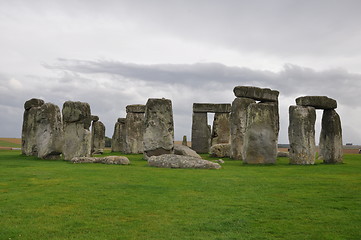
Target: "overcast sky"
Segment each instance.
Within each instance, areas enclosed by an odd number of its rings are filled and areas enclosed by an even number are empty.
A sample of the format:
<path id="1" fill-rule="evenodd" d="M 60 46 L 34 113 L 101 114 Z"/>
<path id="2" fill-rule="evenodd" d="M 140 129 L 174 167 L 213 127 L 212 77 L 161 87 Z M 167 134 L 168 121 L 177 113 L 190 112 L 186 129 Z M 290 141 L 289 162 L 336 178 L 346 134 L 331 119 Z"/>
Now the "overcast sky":
<path id="1" fill-rule="evenodd" d="M 361 106 L 358 97 L 361 90 L 361 1 L 333 0 L 288 0 L 248 0 L 196 0 L 162 1 L 80 0 L 76 1 L 0 0 L 0 137 L 21 137 L 21 131 L 24 101 L 35 97 L 57 104 L 61 108 L 63 103 L 68 100 L 89 102 L 93 115 L 98 115 L 106 126 L 106 135 L 111 137 L 117 117 L 125 117 L 125 106 L 131 104 L 145 104 L 148 98 L 168 98 L 172 100 L 173 106 L 176 139 L 180 140 L 183 135 L 191 136 L 192 106 L 194 102 L 230 103 L 234 100 L 233 87 L 240 85 L 266 87 L 280 91 L 280 143 L 288 143 L 288 107 L 295 104 L 295 98 L 306 95 L 324 95 L 336 99 L 343 127 L 343 141 L 361 145 L 361 130 L 358 126 L 361 118 Z M 319 133 L 322 112 L 318 111 L 316 127 Z"/>

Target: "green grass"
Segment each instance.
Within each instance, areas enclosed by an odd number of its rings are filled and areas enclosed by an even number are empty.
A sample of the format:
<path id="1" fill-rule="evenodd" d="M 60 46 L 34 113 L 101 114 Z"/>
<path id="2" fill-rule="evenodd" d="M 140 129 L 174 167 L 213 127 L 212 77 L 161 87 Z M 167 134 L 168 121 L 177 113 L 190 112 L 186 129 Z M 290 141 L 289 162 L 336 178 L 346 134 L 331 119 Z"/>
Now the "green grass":
<path id="1" fill-rule="evenodd" d="M 287 159 L 281 157 L 276 165 L 266 166 L 243 165 L 239 162 L 226 159 L 221 170 L 165 169 L 148 167 L 141 155 L 128 155 L 132 164 L 128 166 L 93 164 L 73 164 L 63 161 L 48 161 L 20 155 L 20 151 L 0 151 L 0 239 L 240 239 L 361 239 L 361 155 L 345 155 L 345 164 L 333 165 L 317 164 L 313 166 L 299 166 L 289 165 Z"/>
<path id="2" fill-rule="evenodd" d="M 1 147 L 5 147 L 20 148 L 21 146 L 21 144 L 13 143 L 8 141 L 0 140 L 0 145 Z"/>

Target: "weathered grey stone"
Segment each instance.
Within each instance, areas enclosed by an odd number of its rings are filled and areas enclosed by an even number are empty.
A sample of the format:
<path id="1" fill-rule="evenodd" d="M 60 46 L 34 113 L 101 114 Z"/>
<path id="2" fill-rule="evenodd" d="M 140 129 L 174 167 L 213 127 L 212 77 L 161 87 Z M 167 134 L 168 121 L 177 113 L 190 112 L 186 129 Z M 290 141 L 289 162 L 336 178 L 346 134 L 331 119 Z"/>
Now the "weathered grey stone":
<path id="1" fill-rule="evenodd" d="M 44 100 L 40 99 L 33 98 L 29 100 L 24 103 L 24 109 L 27 110 L 28 110 L 33 107 L 39 107 L 43 105 L 44 104 Z"/>
<path id="2" fill-rule="evenodd" d="M 207 112 L 201 113 L 196 112 L 198 113 L 193 113 L 192 122 L 192 134 L 191 138 L 192 148 L 194 150 L 198 153 L 209 153 L 211 135 L 210 131 L 208 127 L 207 118 Z"/>
<path id="3" fill-rule="evenodd" d="M 219 144 L 230 143 L 230 114 L 228 113 L 215 113 L 214 118 L 213 124 L 211 141 L 211 145 Z"/>
<path id="4" fill-rule="evenodd" d="M 187 146 L 188 146 L 187 140 L 187 136 L 185 135 L 183 136 L 182 145 Z"/>
<path id="5" fill-rule="evenodd" d="M 44 101 L 40 99 L 34 99 L 34 98 L 25 102 L 24 107 L 25 109 L 23 117 L 22 136 L 22 153 L 23 155 L 32 156 L 37 156 L 38 151 L 37 146 L 36 140 L 37 128 L 37 122 L 36 122 L 38 111 L 40 110 L 40 106 L 44 104 Z"/>
<path id="6" fill-rule="evenodd" d="M 244 137 L 244 148 L 243 159 L 244 163 L 253 164 L 271 164 L 275 163 L 277 155 L 277 145 L 279 125 L 278 107 L 278 103 L 253 103 L 249 105 L 247 115 L 247 122 L 246 133 Z"/>
<path id="7" fill-rule="evenodd" d="M 217 159 L 219 160 L 214 160 L 214 162 L 221 164 L 226 163 L 221 159 Z"/>
<path id="8" fill-rule="evenodd" d="M 254 99 L 244 98 L 235 98 L 232 104 L 232 109 L 230 117 L 231 147 L 230 158 L 238 160 L 242 160 L 242 156 L 244 140 L 244 136 L 246 131 L 247 111 L 248 107 L 251 103 L 255 103 Z"/>
<path id="9" fill-rule="evenodd" d="M 300 106 L 309 106 L 313 107 L 317 109 L 333 109 L 337 108 L 337 103 L 335 99 L 329 98 L 326 96 L 304 96 L 296 99 L 296 104 Z"/>
<path id="10" fill-rule="evenodd" d="M 222 167 L 217 163 L 214 163 L 209 161 L 193 157 L 185 156 L 170 154 L 163 154 L 165 155 L 155 156 L 151 156 L 148 161 L 148 164 L 151 166 L 165 168 L 193 168 L 212 169 L 218 169 Z"/>
<path id="11" fill-rule="evenodd" d="M 144 105 L 136 104 L 134 105 L 127 105 L 126 108 L 126 112 L 129 113 L 143 113 L 144 115 L 145 111 L 145 107 L 147 106 Z"/>
<path id="12" fill-rule="evenodd" d="M 91 155 L 91 133 L 89 129 L 91 122 L 91 116 L 90 107 L 88 103 L 68 101 L 63 104 L 62 114 L 63 114 L 64 133 L 64 137 L 63 154 L 64 160 L 70 160 L 74 157 L 87 157 Z"/>
<path id="13" fill-rule="evenodd" d="M 288 132 L 290 145 L 289 156 L 290 160 L 290 164 L 306 165 L 307 164 L 314 164 L 315 160 L 316 149 L 315 144 L 315 129 L 316 113 L 314 107 L 298 106 L 289 106 L 289 125 Z"/>
<path id="14" fill-rule="evenodd" d="M 99 121 L 99 117 L 95 115 L 91 115 L 91 121 L 95 122 Z"/>
<path id="15" fill-rule="evenodd" d="M 126 165 L 130 164 L 130 162 L 128 158 L 124 156 L 108 156 L 106 157 L 99 157 L 101 158 L 93 157 L 75 157 L 71 159 L 71 162 L 76 163 L 98 163 L 109 164 Z"/>
<path id="16" fill-rule="evenodd" d="M 44 103 L 39 109 L 36 116 L 36 121 L 37 127 L 36 131 L 36 135 L 37 157 L 44 159 L 60 159 L 62 151 L 63 143 L 63 127 L 60 109 L 58 106 L 51 103 Z"/>
<path id="17" fill-rule="evenodd" d="M 268 88 L 262 88 L 247 86 L 236 86 L 233 91 L 236 97 L 249 98 L 259 101 L 266 102 L 277 102 L 278 100 L 279 92 L 275 90 L 272 90 Z"/>
<path id="18" fill-rule="evenodd" d="M 168 154 L 173 153 L 174 145 L 174 128 L 173 117 L 172 104 L 171 100 L 167 99 L 152 99 L 152 98 L 147 101 L 146 105 L 145 120 L 144 145 L 144 152 L 145 158 L 152 156 L 156 156 L 164 154 Z"/>
<path id="19" fill-rule="evenodd" d="M 113 152 L 124 152 L 125 150 L 125 118 L 118 118 L 117 122 L 115 123 L 114 132 L 112 137 L 111 150 Z"/>
<path id="20" fill-rule="evenodd" d="M 221 157 L 219 158 L 229 157 L 230 155 L 230 151 L 231 145 L 229 144 L 218 144 L 211 146 L 210 151 L 210 156 L 213 157 Z"/>
<path id="21" fill-rule="evenodd" d="M 143 137 L 145 125 L 145 118 L 144 113 L 132 112 L 128 112 L 126 116 L 125 127 L 125 147 L 124 151 L 129 154 L 132 153 L 143 153 Z"/>
<path id="22" fill-rule="evenodd" d="M 277 153 L 277 157 L 289 157 L 289 152 L 285 152 L 279 151 Z"/>
<path id="23" fill-rule="evenodd" d="M 201 158 L 201 156 L 199 155 L 193 150 L 187 146 L 181 145 L 174 145 L 174 154 L 178 155 L 189 156 L 199 158 Z"/>
<path id="24" fill-rule="evenodd" d="M 204 103 L 193 103 L 193 112 L 196 113 L 205 113 L 209 112 L 214 113 L 229 113 L 231 110 L 231 104 L 226 103 L 222 104 Z"/>
<path id="25" fill-rule="evenodd" d="M 324 163 L 343 163 L 343 155 L 342 134 L 342 130 L 340 118 L 335 110 L 324 110 L 322 118 L 322 125 L 319 144 L 320 154 L 322 157 Z"/>
<path id="26" fill-rule="evenodd" d="M 92 126 L 92 131 L 91 129 L 92 136 L 91 153 L 94 154 L 101 154 L 104 152 L 105 144 L 105 125 L 100 121 L 93 121 Z"/>

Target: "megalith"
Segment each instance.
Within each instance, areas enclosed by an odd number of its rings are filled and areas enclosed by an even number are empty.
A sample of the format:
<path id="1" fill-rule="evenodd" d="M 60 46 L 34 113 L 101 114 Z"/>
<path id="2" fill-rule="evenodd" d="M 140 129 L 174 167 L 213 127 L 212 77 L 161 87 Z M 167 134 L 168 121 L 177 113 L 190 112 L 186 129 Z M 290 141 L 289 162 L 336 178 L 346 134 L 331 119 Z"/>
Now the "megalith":
<path id="1" fill-rule="evenodd" d="M 40 108 L 44 103 L 44 101 L 40 99 L 32 98 L 24 103 L 24 109 L 25 109 L 23 117 L 22 136 L 22 153 L 23 155 L 32 156 L 37 156 L 37 151 L 38 153 L 36 141 L 37 125 L 36 121 L 37 117 L 37 114 Z"/>
<path id="2" fill-rule="evenodd" d="M 64 160 L 70 160 L 74 157 L 87 157 L 91 155 L 91 133 L 89 129 L 91 122 L 91 112 L 89 104 L 84 102 L 80 102 L 66 101 L 63 105 L 62 113 L 63 117 L 64 131 L 64 137 L 63 154 Z"/>
<path id="3" fill-rule="evenodd" d="M 230 114 L 228 113 L 215 113 L 214 118 L 212 130 L 211 145 L 212 146 L 218 144 L 228 144 L 230 141 Z"/>
<path id="4" fill-rule="evenodd" d="M 112 135 L 111 150 L 113 152 L 124 152 L 125 146 L 125 118 L 118 118 L 117 122 L 115 123 L 113 137 Z"/>
<path id="5" fill-rule="evenodd" d="M 193 112 L 192 121 L 192 134 L 191 138 L 192 148 L 194 150 L 198 153 L 209 153 L 211 135 L 208 127 L 207 118 L 207 112 Z"/>
<path id="6" fill-rule="evenodd" d="M 98 116 L 91 116 L 92 118 L 92 125 L 91 132 L 92 136 L 91 143 L 91 153 L 94 154 L 101 154 L 104 152 L 105 144 L 105 125 L 100 121 Z"/>
<path id="7" fill-rule="evenodd" d="M 125 127 L 125 150 L 124 148 L 125 153 L 143 153 L 143 138 L 145 123 L 144 124 L 145 115 L 144 117 L 145 109 L 145 105 L 128 105 L 126 108 L 127 116 L 126 114 Z"/>
<path id="8" fill-rule="evenodd" d="M 243 155 L 243 162 L 250 164 L 272 164 L 276 162 L 277 154 L 277 149 L 279 126 L 278 102 L 267 102 L 265 103 L 251 103 L 247 109 L 247 120 L 246 131 L 244 136 Z"/>
<path id="9" fill-rule="evenodd" d="M 62 151 L 64 141 L 63 140 L 63 126 L 61 114 L 59 107 L 57 105 L 50 103 L 44 103 L 38 110 L 36 118 L 37 129 L 36 130 L 36 135 L 37 157 L 44 159 L 60 159 Z"/>
<path id="10" fill-rule="evenodd" d="M 340 117 L 334 109 L 327 109 L 323 111 L 323 112 L 319 146 L 319 154 L 323 160 L 324 163 L 343 163 L 343 156 L 342 135 L 342 131 Z"/>
<path id="11" fill-rule="evenodd" d="M 172 104 L 171 100 L 163 98 L 162 99 L 150 98 L 146 104 L 145 121 L 144 142 L 144 154 L 145 160 L 152 156 L 158 156 L 164 154 L 172 154 L 174 151 L 174 128 L 173 117 Z"/>
<path id="12" fill-rule="evenodd" d="M 315 160 L 316 149 L 315 142 L 315 129 L 316 113 L 314 107 L 302 106 L 289 106 L 289 125 L 288 132 L 290 145 L 289 156 L 290 160 L 290 164 L 306 165 L 307 164 L 314 164 Z"/>
<path id="13" fill-rule="evenodd" d="M 237 97 L 232 103 L 230 118 L 230 125 L 231 141 L 230 158 L 238 160 L 242 160 L 242 156 L 244 140 L 244 136 L 246 131 L 247 111 L 248 107 L 251 103 L 255 103 L 255 100 L 249 98 Z"/>

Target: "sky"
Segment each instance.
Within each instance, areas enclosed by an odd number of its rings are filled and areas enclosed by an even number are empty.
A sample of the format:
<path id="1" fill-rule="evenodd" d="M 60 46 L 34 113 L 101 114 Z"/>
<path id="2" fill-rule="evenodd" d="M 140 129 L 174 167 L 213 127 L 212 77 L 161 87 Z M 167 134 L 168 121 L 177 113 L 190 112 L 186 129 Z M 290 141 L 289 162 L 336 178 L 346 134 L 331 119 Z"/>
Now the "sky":
<path id="1" fill-rule="evenodd" d="M 337 111 L 341 118 L 344 143 L 361 144 L 361 130 L 358 126 L 361 115 L 361 107 L 358 98 L 361 87 L 361 13 L 361 1 L 339 0 L 197 0 L 142 0 L 101 0 L 54 1 L 50 0 L 0 0 L 0 137 L 20 137 L 25 101 L 35 97 L 62 106 L 66 100 L 89 102 L 93 116 L 97 115 L 106 127 L 106 135 L 111 138 L 117 118 L 126 116 L 125 107 L 131 104 L 145 104 L 148 98 L 167 98 L 172 100 L 176 140 L 181 140 L 183 135 L 191 139 L 192 103 L 230 103 L 234 100 L 233 87 L 238 86 L 255 86 L 279 91 L 280 128 L 279 143 L 288 143 L 288 107 L 295 104 L 296 97 L 311 95 L 327 96 L 338 101 Z M 322 111 L 317 110 L 316 142 L 321 126 Z M 208 121 L 212 123 L 212 113 Z"/>

